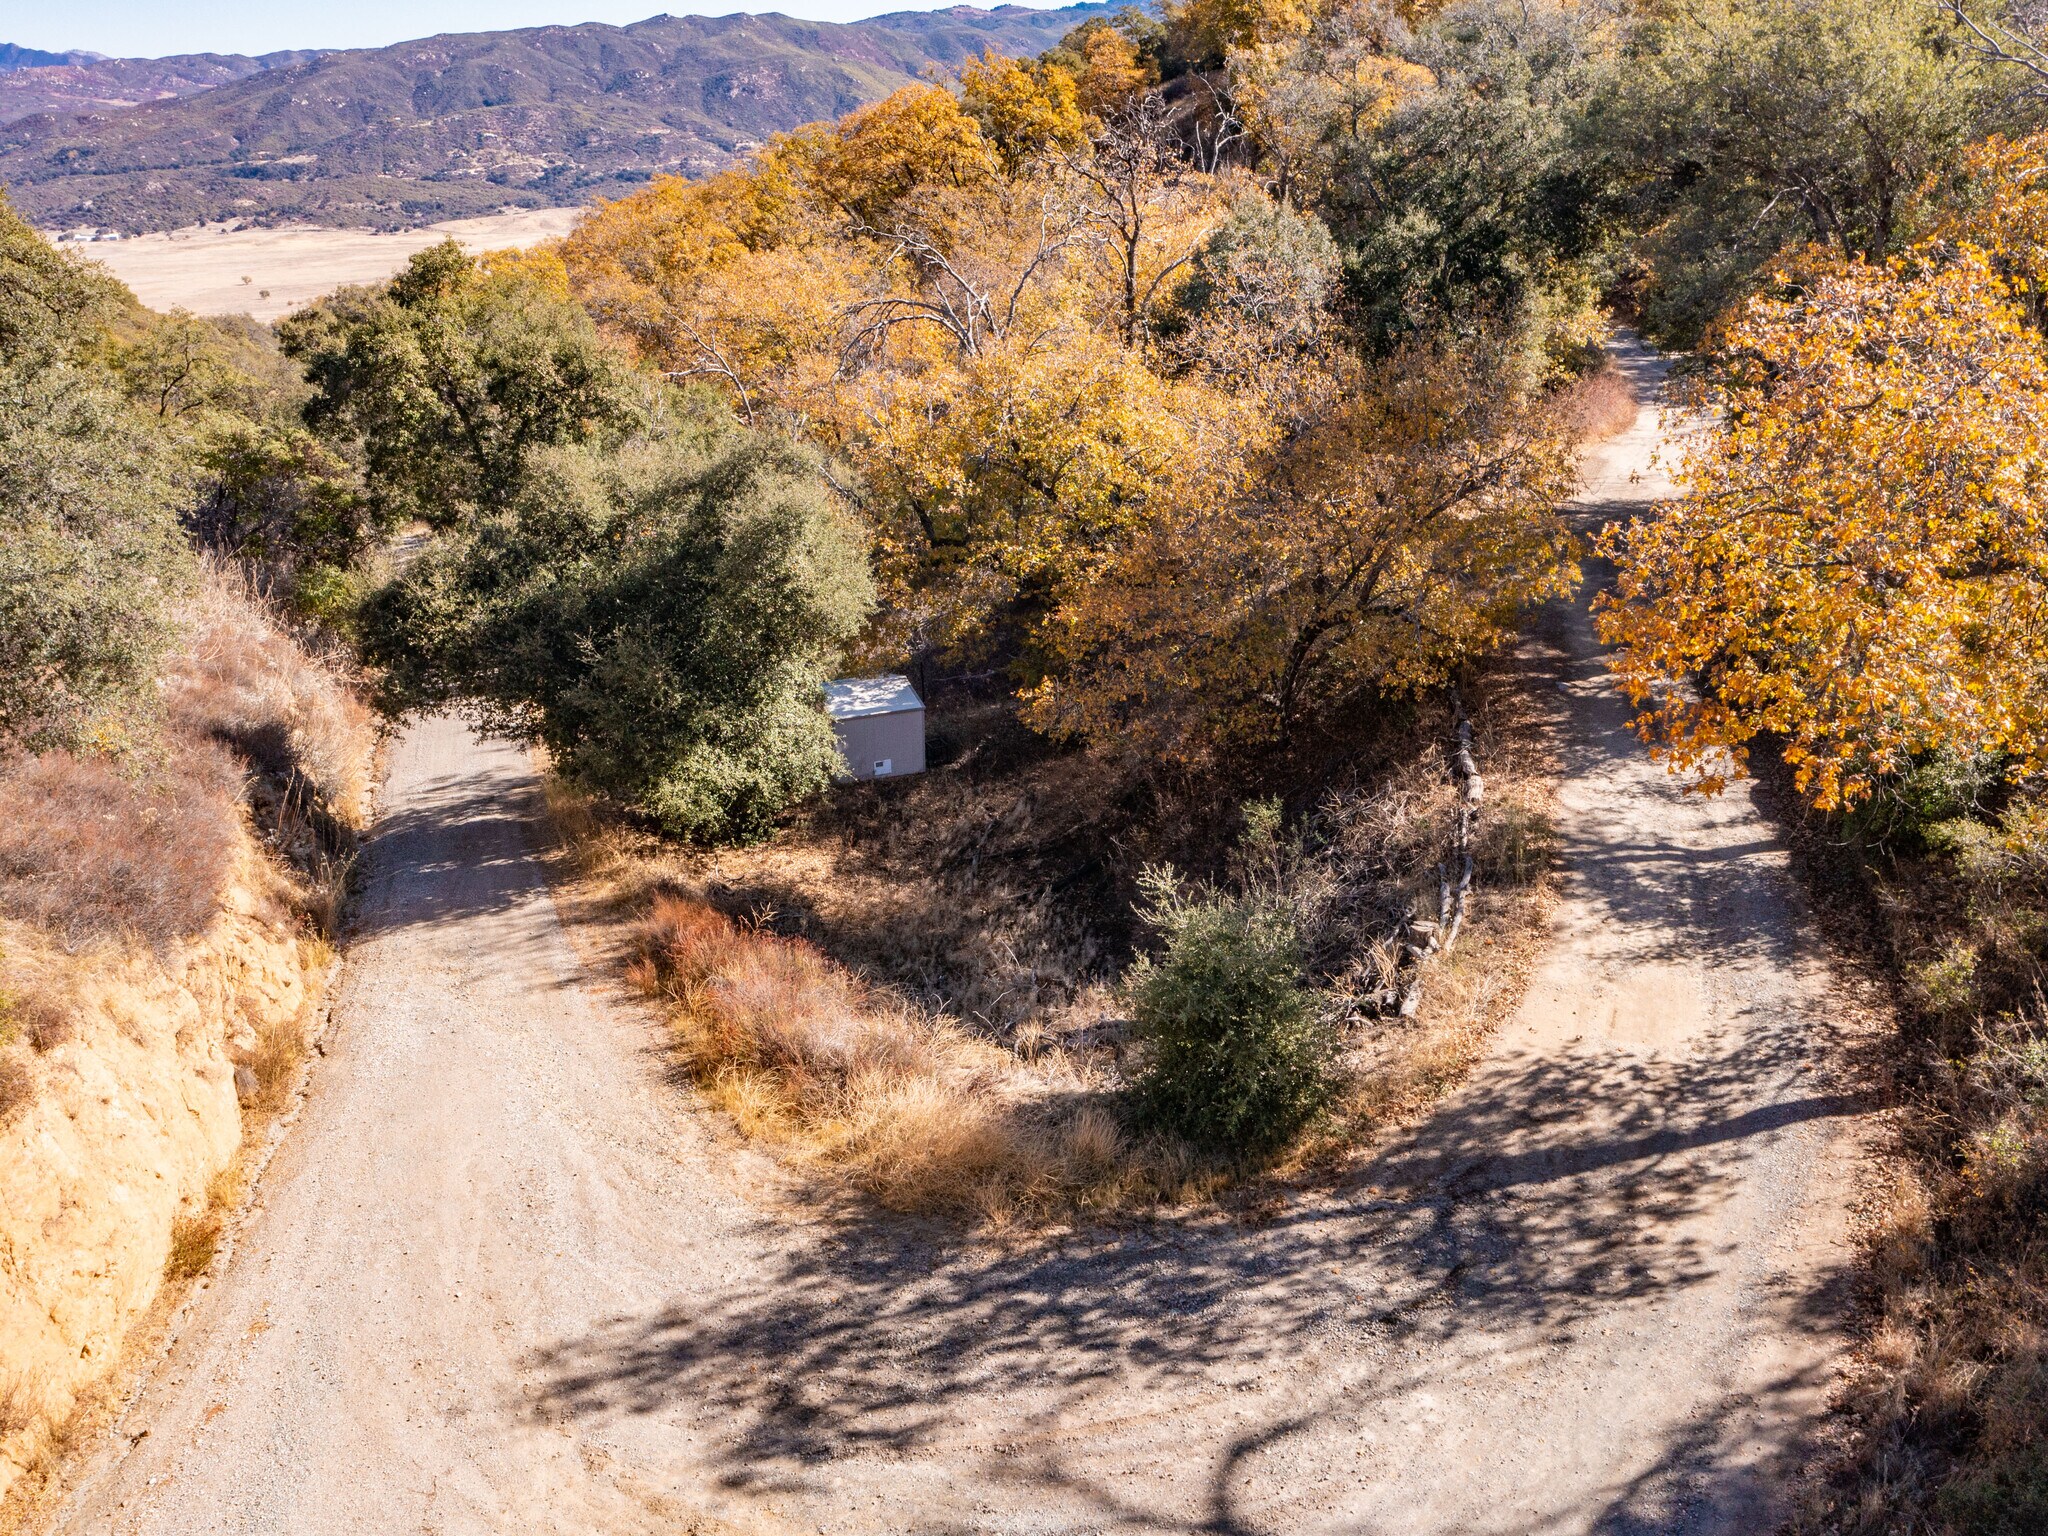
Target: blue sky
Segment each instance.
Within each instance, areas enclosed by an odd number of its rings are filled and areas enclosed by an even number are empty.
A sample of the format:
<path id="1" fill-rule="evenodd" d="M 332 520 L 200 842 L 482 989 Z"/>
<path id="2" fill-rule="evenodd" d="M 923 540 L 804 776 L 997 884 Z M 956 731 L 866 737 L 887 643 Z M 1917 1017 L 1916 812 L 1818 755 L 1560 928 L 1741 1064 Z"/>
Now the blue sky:
<path id="1" fill-rule="evenodd" d="M 444 31 L 473 31 L 581 21 L 630 22 L 667 10 L 677 14 L 775 10 L 812 19 L 843 21 L 894 10 L 939 8 L 935 0 L 707 0 L 694 6 L 686 0 L 339 0 L 310 4 L 281 0 L 0 0 L 0 41 L 53 50 L 81 48 L 116 56 L 154 56 L 193 52 L 262 53 L 280 49 L 378 46 Z"/>

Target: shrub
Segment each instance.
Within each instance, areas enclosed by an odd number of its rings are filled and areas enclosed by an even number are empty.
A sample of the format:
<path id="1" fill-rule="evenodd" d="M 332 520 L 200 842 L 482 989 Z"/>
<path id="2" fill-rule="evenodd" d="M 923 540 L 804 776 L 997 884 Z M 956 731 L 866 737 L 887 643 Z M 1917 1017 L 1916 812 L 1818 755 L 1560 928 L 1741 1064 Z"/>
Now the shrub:
<path id="1" fill-rule="evenodd" d="M 1943 1487 L 1937 1501 L 1940 1512 L 1961 1536 L 2028 1536 L 2048 1529 L 2048 1451 L 2034 1448 L 1983 1468 L 1973 1469 Z"/>
<path id="2" fill-rule="evenodd" d="M 0 749 L 67 744 L 95 718 L 139 692 L 172 633 L 165 597 L 188 580 L 192 562 L 182 545 L 161 454 L 113 397 L 70 369 L 24 381 L 0 371 Z"/>
<path id="3" fill-rule="evenodd" d="M 475 708 L 494 731 L 544 743 L 564 776 L 638 807 L 676 835 L 709 840 L 762 835 L 783 805 L 824 785 L 839 760 L 820 690 L 839 649 L 859 629 L 873 601 L 861 536 L 828 497 L 816 462 L 792 445 L 738 434 L 709 444 L 668 437 L 607 457 L 565 448 L 534 457 L 514 511 L 432 548 L 367 605 L 362 622 L 368 658 L 383 670 L 385 703 L 394 709 L 461 701 Z"/>
<path id="4" fill-rule="evenodd" d="M 1958 823 L 1977 811 L 2003 775 L 2004 763 L 1997 755 L 1944 750 L 1928 753 L 1900 774 L 1875 780 L 1870 797 L 1841 815 L 1842 827 L 1853 841 L 1877 848 L 1894 848 L 1908 855 L 1943 847 Z"/>
<path id="5" fill-rule="evenodd" d="M 362 553 L 372 533 L 365 504 L 355 488 L 348 464 L 302 426 L 290 423 L 231 420 L 218 424 L 199 445 L 198 463 L 205 476 L 201 495 L 189 518 L 194 534 L 209 548 L 295 580 L 301 571 L 312 568 L 331 571 L 345 568 Z"/>
<path id="6" fill-rule="evenodd" d="M 1276 905 L 1257 897 L 1183 892 L 1171 870 L 1154 868 L 1143 877 L 1150 905 L 1142 914 L 1165 940 L 1161 957 L 1141 959 L 1126 983 L 1126 994 L 1144 1063 L 1134 1085 L 1141 1118 L 1202 1148 L 1237 1158 L 1271 1152 L 1291 1141 L 1329 1103 L 1335 1089 L 1334 1040 L 1301 980 L 1301 944 L 1293 925 Z"/>

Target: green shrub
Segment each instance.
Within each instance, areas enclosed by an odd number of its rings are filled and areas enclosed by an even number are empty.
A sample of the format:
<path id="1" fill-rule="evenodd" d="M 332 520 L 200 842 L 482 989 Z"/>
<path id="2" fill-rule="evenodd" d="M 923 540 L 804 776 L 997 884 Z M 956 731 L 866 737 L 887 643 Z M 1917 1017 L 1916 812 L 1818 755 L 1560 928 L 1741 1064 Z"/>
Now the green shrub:
<path id="1" fill-rule="evenodd" d="M 89 358 L 102 316 L 119 301 L 119 287 L 96 268 L 55 252 L 0 199 L 0 753 L 75 743 L 139 696 L 171 632 L 165 596 L 193 575 L 175 515 L 176 488 L 163 450 Z"/>
<path id="2" fill-rule="evenodd" d="M 828 496 L 815 461 L 790 444 L 732 433 L 706 441 L 648 440 L 607 455 L 574 448 L 545 449 L 529 459 L 526 480 L 509 512 L 444 536 L 364 607 L 360 623 L 366 658 L 383 669 L 384 702 L 394 710 L 445 703 L 468 705 L 493 731 L 544 743 L 566 776 L 637 807 L 680 836 L 709 840 L 760 835 L 783 805 L 824 785 L 840 758 L 822 706 L 822 681 L 873 603 L 862 538 Z"/>
<path id="3" fill-rule="evenodd" d="M 1937 1502 L 1940 1513 L 1961 1536 L 2031 1536 L 2048 1529 L 2048 1453 L 2037 1448 L 2023 1451 L 2000 1462 L 1960 1475 L 1942 1489 Z"/>
<path id="4" fill-rule="evenodd" d="M 1277 1150 L 1299 1134 L 1328 1102 L 1334 1089 L 1334 1039 L 1301 980 L 1301 941 L 1282 909 L 1270 900 L 1210 892 L 1184 894 L 1170 870 L 1151 870 L 1144 877 L 1150 905 L 1141 913 L 1165 940 L 1161 956 L 1141 960 L 1126 982 L 1126 996 L 1143 1062 L 1134 1086 L 1141 1119 L 1209 1151 L 1243 1158 Z"/>
<path id="5" fill-rule="evenodd" d="M 2003 775 L 2005 763 L 1998 755 L 1942 751 L 1927 755 L 1902 773 L 1879 780 L 1869 798 L 1841 817 L 1843 829 L 1854 842 L 1910 855 L 1942 848 L 1956 822 L 1975 815 Z"/>

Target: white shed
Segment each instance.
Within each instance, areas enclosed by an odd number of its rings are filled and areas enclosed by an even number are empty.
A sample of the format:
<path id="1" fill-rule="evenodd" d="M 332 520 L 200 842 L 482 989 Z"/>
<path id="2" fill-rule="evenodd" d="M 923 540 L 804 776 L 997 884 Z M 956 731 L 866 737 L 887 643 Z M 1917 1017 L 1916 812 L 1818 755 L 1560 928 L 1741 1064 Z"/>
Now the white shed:
<path id="1" fill-rule="evenodd" d="M 897 673 L 873 677 L 836 680 L 825 685 L 826 705 L 851 777 L 860 780 L 920 773 L 926 769 L 925 706 L 906 677 Z"/>

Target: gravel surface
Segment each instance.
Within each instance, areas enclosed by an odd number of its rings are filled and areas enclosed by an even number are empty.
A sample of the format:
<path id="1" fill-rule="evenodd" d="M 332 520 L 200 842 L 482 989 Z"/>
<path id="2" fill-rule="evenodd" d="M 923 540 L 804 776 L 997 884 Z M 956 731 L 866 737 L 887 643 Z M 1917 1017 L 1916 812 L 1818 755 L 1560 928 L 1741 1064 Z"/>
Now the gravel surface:
<path id="1" fill-rule="evenodd" d="M 584 979 L 529 852 L 535 785 L 524 755 L 442 719 L 418 724 L 399 742 L 331 1046 L 237 1248 L 107 1445 L 87 1459 L 57 1527 L 74 1533 L 941 1532 L 1756 1533 L 1820 1411 L 1835 1358 L 1857 1117 L 1826 1084 L 1835 995 L 1790 885 L 1784 852 L 1742 787 L 1713 802 L 1684 797 L 1628 736 L 1580 608 L 1560 604 L 1527 652 L 1558 707 L 1565 876 L 1552 943 L 1522 1006 L 1467 1084 L 1346 1188 L 1305 1195 L 1259 1225 L 1209 1217 L 1009 1246 L 949 1243 L 940 1230 L 878 1221 L 793 1219 L 753 1194 L 663 1070 L 657 1030 Z M 1651 498 L 1655 416 L 1590 455 L 1588 517 Z"/>

